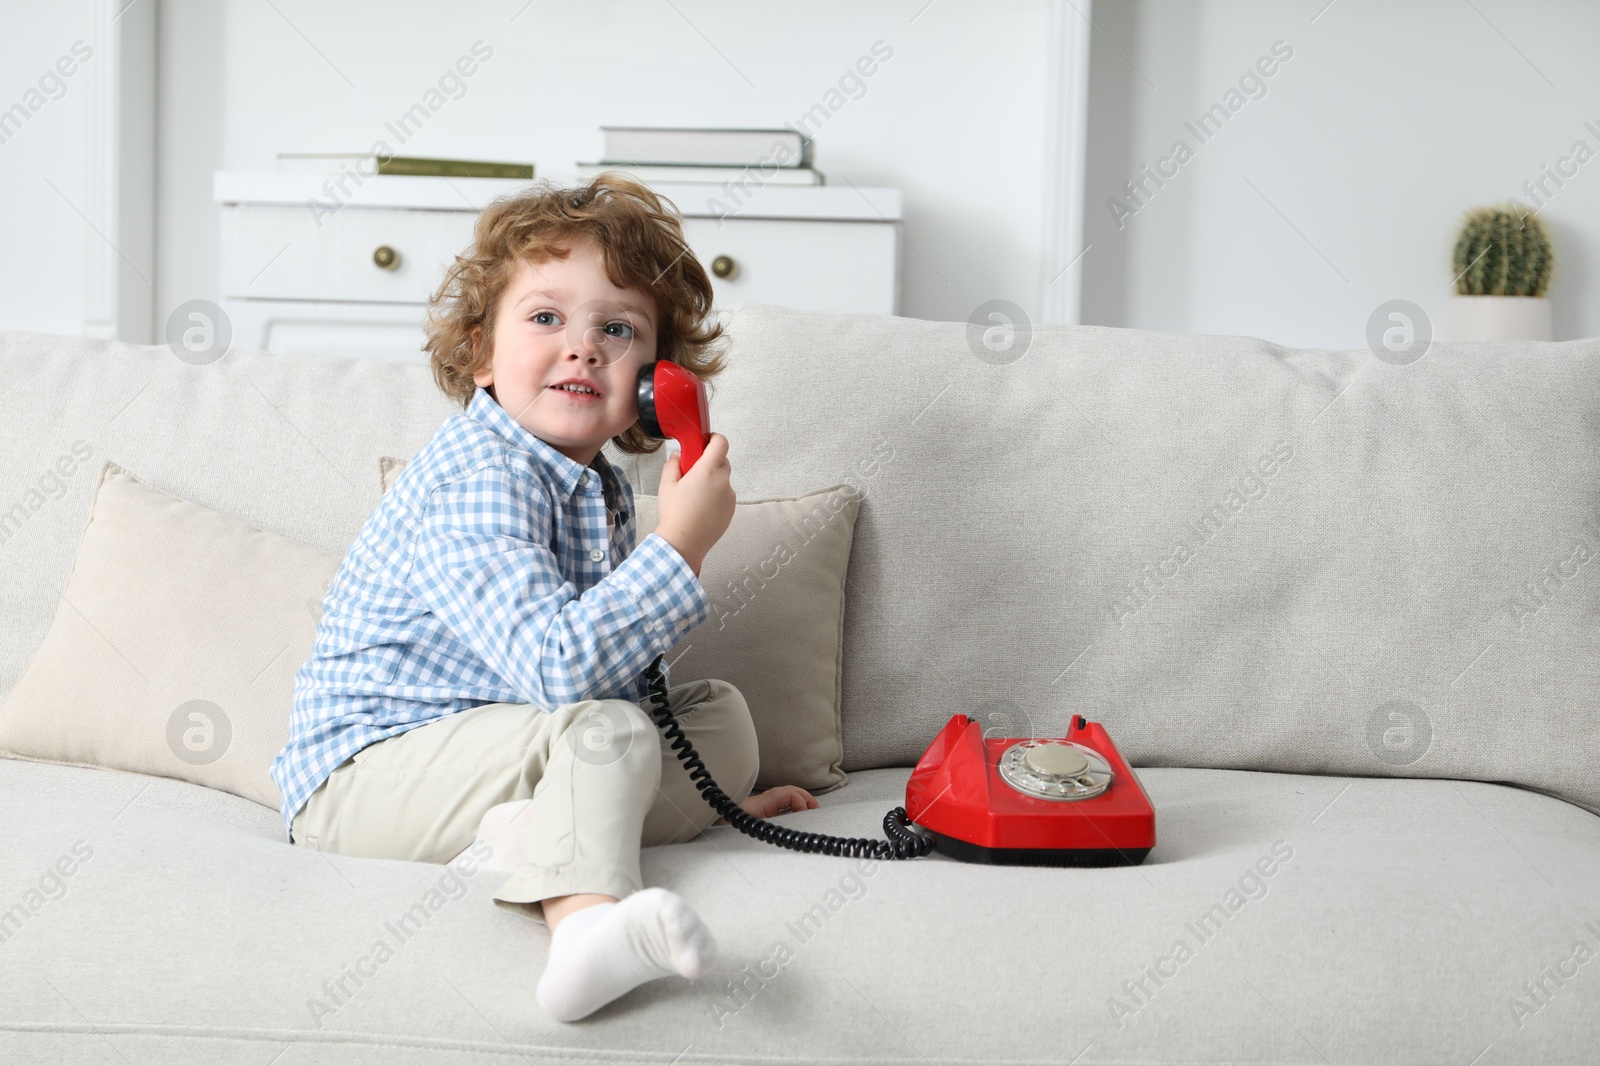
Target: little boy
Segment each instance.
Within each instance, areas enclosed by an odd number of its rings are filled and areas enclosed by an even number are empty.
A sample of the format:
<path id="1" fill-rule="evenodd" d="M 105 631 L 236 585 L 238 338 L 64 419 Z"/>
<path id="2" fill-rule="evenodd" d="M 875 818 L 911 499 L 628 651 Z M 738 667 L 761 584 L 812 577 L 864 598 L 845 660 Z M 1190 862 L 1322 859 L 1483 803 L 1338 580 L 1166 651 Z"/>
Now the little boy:
<path id="1" fill-rule="evenodd" d="M 650 978 L 705 973 L 717 953 L 711 932 L 683 899 L 665 888 L 641 886 L 639 849 L 693 839 L 716 816 L 647 713 L 645 668 L 709 616 L 710 601 L 698 579 L 702 561 L 735 514 L 727 438 L 718 433 L 686 474 L 671 457 L 660 475 L 658 527 L 636 546 L 632 487 L 600 451 L 607 439 L 631 455 L 661 448 L 638 424 L 636 381 L 643 364 L 667 358 L 706 380 L 723 370 L 709 279 L 684 242 L 678 220 L 647 187 L 607 173 L 571 191 L 540 186 L 490 205 L 476 222 L 473 247 L 457 258 L 431 302 L 427 345 L 436 384 L 463 406 L 412 459 L 365 523 L 329 588 L 312 655 L 297 673 L 290 739 L 271 765 L 290 842 L 335 853 L 445 863 L 479 840 L 494 848 L 489 867 L 511 872 L 495 902 L 529 909 L 551 929 L 549 960 L 536 992 L 542 1008 L 560 1021 L 578 1020 Z M 704 680 L 669 688 L 668 702 L 714 779 L 745 810 L 759 817 L 819 806 L 805 790 L 786 785 L 751 797 L 758 767 L 756 734 L 744 698 L 726 681 Z"/>

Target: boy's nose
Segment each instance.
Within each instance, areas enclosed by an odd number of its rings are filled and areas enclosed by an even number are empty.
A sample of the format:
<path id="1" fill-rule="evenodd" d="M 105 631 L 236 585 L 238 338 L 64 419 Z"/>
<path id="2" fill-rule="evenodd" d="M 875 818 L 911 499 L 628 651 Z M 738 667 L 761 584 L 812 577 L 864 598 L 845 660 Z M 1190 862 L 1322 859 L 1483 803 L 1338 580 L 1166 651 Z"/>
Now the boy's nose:
<path id="1" fill-rule="evenodd" d="M 603 364 L 603 327 L 569 329 L 567 333 L 569 356 L 576 359 L 582 359 L 596 365 Z"/>

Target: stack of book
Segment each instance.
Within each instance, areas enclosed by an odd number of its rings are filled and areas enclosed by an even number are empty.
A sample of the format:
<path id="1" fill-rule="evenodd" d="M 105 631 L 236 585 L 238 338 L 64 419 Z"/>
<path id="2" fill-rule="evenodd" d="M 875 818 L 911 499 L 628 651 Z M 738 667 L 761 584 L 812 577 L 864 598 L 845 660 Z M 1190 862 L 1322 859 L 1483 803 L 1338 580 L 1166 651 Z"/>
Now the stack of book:
<path id="1" fill-rule="evenodd" d="M 604 154 L 599 162 L 577 164 L 578 177 L 585 180 L 603 171 L 622 171 L 644 182 L 682 182 L 719 184 L 750 179 L 760 184 L 824 185 L 824 175 L 812 167 L 812 141 L 793 129 L 760 129 L 621 127 L 603 126 Z"/>
<path id="2" fill-rule="evenodd" d="M 355 171 L 362 175 L 399 175 L 471 178 L 532 179 L 534 175 L 534 164 L 494 162 L 468 160 L 375 155 L 368 153 L 279 153 L 277 157 L 278 170 L 282 173 L 339 173 L 346 170 Z"/>

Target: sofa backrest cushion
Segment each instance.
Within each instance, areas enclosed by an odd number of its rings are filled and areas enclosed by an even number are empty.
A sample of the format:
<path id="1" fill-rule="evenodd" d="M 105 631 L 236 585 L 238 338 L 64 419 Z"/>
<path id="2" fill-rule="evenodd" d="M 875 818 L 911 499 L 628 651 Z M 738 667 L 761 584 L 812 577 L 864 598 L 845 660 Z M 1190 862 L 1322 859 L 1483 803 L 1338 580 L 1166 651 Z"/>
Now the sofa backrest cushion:
<path id="1" fill-rule="evenodd" d="M 0 514 L 0 699 L 9 692 L 47 633 L 89 516 L 103 465 L 108 458 L 171 493 L 263 529 L 342 557 L 380 497 L 379 456 L 412 454 L 457 407 L 439 392 L 425 363 L 284 357 L 235 349 L 213 363 L 197 365 L 178 359 L 168 348 L 26 333 L 0 333 Z"/>
<path id="2" fill-rule="evenodd" d="M 846 598 L 842 704 L 846 771 L 913 763 L 952 713 L 982 718 L 992 736 L 1060 736 L 1074 713 L 1102 722 L 1133 764 L 1504 780 L 1600 810 L 1600 655 L 1600 480 L 1600 342 L 1436 344 L 1414 363 L 1383 362 L 1367 351 L 1290 350 L 1259 339 L 1088 327 L 1035 327 L 998 353 L 967 323 L 801 312 L 738 304 L 724 311 L 733 354 L 711 391 L 712 427 L 729 438 L 734 487 L 742 499 L 793 496 L 842 482 L 861 492 Z M 12 333 L 0 341 L 0 692 L 6 692 L 46 632 L 93 495 L 93 472 L 108 457 L 191 499 L 259 527 L 341 554 L 378 500 L 377 458 L 411 455 L 454 410 L 423 364 L 236 353 L 193 367 L 160 348 Z M 656 493 L 658 461 L 624 464 L 639 493 Z"/>
<path id="3" fill-rule="evenodd" d="M 990 736 L 1061 736 L 1074 713 L 1102 723 L 1133 764 L 1503 780 L 1600 809 L 1600 419 L 1600 342 L 1435 344 L 1419 360 L 1386 362 L 1367 350 L 1290 350 L 1256 338 L 1061 326 L 990 338 L 965 323 L 794 312 L 754 306 L 733 308 L 731 366 L 713 388 L 712 425 L 729 438 L 735 490 L 764 497 L 843 480 L 864 494 L 853 543 L 846 614 L 843 714 L 847 771 L 914 762 L 954 712 L 982 719 Z"/>

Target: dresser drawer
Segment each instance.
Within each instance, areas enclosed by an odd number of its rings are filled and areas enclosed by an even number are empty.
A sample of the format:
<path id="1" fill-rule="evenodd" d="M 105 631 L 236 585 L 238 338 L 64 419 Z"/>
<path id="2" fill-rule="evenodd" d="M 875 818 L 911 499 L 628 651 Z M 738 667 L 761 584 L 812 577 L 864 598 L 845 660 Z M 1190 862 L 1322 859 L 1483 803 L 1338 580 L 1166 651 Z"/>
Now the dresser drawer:
<path id="1" fill-rule="evenodd" d="M 383 209 L 347 207 L 317 224 L 310 211 L 303 206 L 241 205 L 224 207 L 222 225 L 222 294 L 228 298 L 425 304 L 454 258 L 468 247 L 477 215 L 470 211 Z M 709 274 L 717 257 L 728 256 L 734 267 L 728 278 L 711 275 L 717 306 L 738 302 L 767 303 L 807 311 L 896 313 L 897 237 L 892 224 L 842 221 L 747 219 L 684 219 L 685 237 Z M 399 258 L 393 269 L 383 269 L 373 259 L 380 246 L 392 249 Z"/>
<path id="2" fill-rule="evenodd" d="M 471 243 L 476 211 L 417 210 L 346 207 L 317 221 L 305 206 L 226 205 L 222 211 L 222 295 L 229 298 L 396 303 L 425 303 L 453 259 Z M 373 260 L 379 247 L 391 248 L 399 257 L 392 269 L 384 269 Z"/>
<path id="3" fill-rule="evenodd" d="M 694 254 L 711 277 L 717 307 L 739 302 L 761 303 L 809 311 L 896 314 L 898 237 L 892 224 L 884 222 L 748 219 L 725 219 L 719 227 L 715 219 L 689 218 L 684 221 L 685 235 Z M 728 278 L 715 277 L 713 266 L 720 256 L 731 258 L 734 270 Z"/>
<path id="4" fill-rule="evenodd" d="M 527 190 L 527 182 L 381 175 L 357 184 L 339 209 L 314 217 L 308 201 L 327 202 L 327 175 L 217 171 L 213 178 L 213 198 L 221 208 L 221 296 L 250 342 L 274 350 L 374 353 L 415 359 L 425 305 L 456 256 L 468 250 L 479 213 L 498 198 Z M 710 276 L 716 308 L 748 302 L 813 311 L 899 314 L 900 190 L 891 188 L 766 185 L 733 198 L 738 213 L 722 219 L 724 189 L 710 184 L 651 183 L 656 192 L 683 213 L 684 236 Z M 397 258 L 390 270 L 373 261 L 377 248 L 392 249 Z M 716 276 L 719 257 L 731 268 Z"/>
<path id="5" fill-rule="evenodd" d="M 231 323 L 232 346 L 284 355 L 320 355 L 427 362 L 424 305 L 411 303 L 367 303 L 324 301 L 243 300 L 224 297 L 219 304 Z"/>

